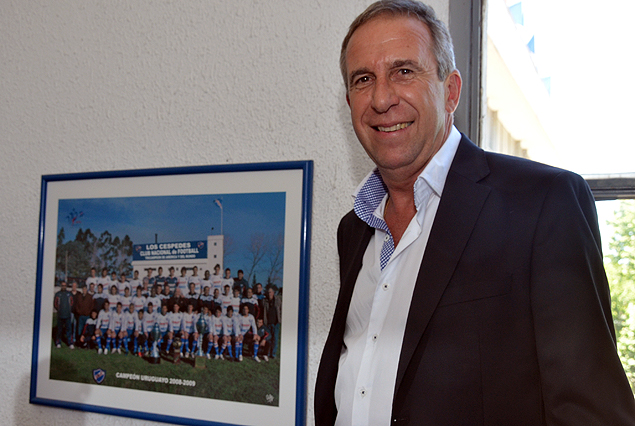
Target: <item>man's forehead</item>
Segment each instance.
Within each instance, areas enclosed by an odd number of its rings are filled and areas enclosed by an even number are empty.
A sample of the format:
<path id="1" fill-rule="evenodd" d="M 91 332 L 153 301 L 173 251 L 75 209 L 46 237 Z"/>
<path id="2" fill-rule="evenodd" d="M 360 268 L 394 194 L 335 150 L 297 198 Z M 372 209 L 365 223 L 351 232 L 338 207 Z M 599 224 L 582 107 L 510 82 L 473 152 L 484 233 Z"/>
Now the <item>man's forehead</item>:
<path id="1" fill-rule="evenodd" d="M 346 60 L 349 76 L 354 70 L 350 68 L 359 65 L 363 66 L 366 61 L 378 60 L 392 62 L 420 59 L 424 59 L 422 53 L 431 54 L 432 40 L 429 29 L 426 24 L 415 17 L 386 15 L 381 15 L 363 24 L 354 32 L 349 41 L 346 53 Z M 417 57 L 404 57 L 403 54 L 414 55 Z"/>

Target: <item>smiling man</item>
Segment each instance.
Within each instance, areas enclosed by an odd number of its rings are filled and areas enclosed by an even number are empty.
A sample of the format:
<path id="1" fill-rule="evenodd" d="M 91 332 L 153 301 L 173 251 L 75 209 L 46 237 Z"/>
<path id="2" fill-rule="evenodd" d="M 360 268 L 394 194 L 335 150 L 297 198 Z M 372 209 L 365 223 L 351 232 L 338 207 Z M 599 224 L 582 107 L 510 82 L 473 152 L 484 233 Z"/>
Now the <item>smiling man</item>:
<path id="1" fill-rule="evenodd" d="M 409 0 L 375 2 L 353 22 L 343 43 L 340 61 L 354 132 L 376 167 L 355 191 L 354 209 L 342 219 L 338 231 L 341 289 L 319 369 L 315 397 L 316 425 L 323 425 L 635 425 L 635 402 L 618 358 L 593 197 L 583 179 L 573 173 L 521 159 L 483 152 L 453 126 L 453 114 L 459 102 L 461 86 L 449 33 L 428 6 Z"/>

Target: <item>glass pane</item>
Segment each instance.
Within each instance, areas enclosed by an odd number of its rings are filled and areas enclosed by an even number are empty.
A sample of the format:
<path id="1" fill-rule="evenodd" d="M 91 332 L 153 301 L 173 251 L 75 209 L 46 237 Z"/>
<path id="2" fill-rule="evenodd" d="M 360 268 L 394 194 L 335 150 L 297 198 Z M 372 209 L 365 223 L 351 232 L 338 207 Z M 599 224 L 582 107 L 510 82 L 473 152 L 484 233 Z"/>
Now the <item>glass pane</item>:
<path id="1" fill-rule="evenodd" d="M 597 205 L 602 241 L 605 267 L 611 291 L 612 311 L 616 331 L 618 352 L 628 378 L 631 384 L 631 388 L 635 389 L 635 200 L 598 201 Z"/>
<path id="2" fill-rule="evenodd" d="M 632 27 L 630 22 L 635 13 L 635 2 L 628 0 L 607 0 L 599 3 L 586 0 L 488 0 L 487 5 L 487 28 L 485 88 L 487 106 L 484 121 L 482 146 L 487 149 L 530 158 L 585 174 L 632 173 L 635 149 L 632 134 L 624 127 L 631 123 L 634 110 L 631 100 L 635 97 L 635 79 L 630 78 Z"/>

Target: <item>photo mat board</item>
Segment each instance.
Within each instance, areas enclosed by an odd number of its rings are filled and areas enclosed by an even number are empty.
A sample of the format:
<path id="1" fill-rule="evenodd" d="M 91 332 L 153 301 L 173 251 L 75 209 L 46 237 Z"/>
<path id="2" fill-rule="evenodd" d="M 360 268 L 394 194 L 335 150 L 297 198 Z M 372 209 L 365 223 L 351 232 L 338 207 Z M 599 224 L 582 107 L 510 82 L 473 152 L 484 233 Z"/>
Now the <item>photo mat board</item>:
<path id="1" fill-rule="evenodd" d="M 182 424 L 221 425 L 301 425 L 305 421 L 308 326 L 308 276 L 313 162 L 309 161 L 285 162 L 83 173 L 42 176 L 42 188 L 30 399 L 32 403 Z M 178 365 L 165 355 L 158 365 L 147 362 L 148 358 L 122 354 L 97 354 L 95 348 L 71 349 L 66 341 L 56 349 L 54 297 L 60 281 L 80 266 L 69 264 L 68 249 L 64 260 L 59 247 L 68 247 L 89 233 L 102 243 L 101 257 L 106 257 L 103 241 L 122 246 L 127 243 L 136 253 L 123 260 L 133 263 L 164 258 L 164 269 L 185 259 L 211 257 L 211 243 L 220 234 L 226 239 L 225 252 L 220 255 L 223 268 L 230 267 L 234 278 L 238 268 L 251 272 L 252 282 L 273 283 L 282 301 L 282 319 L 279 330 L 279 345 L 275 359 L 258 363 L 248 357 L 241 363 L 210 359 L 183 359 Z M 275 275 L 265 265 L 267 259 L 254 260 L 263 241 L 281 248 L 282 262 Z"/>

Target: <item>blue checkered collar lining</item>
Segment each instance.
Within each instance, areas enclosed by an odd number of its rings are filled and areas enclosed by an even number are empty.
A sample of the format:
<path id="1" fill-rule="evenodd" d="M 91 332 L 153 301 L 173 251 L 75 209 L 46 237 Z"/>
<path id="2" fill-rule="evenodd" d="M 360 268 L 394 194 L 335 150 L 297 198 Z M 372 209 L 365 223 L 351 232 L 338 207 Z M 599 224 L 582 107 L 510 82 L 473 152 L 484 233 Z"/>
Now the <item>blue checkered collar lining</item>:
<path id="1" fill-rule="evenodd" d="M 461 138 L 460 132 L 453 126 L 450 134 L 445 142 L 416 180 L 414 185 L 415 207 L 419 210 L 427 196 L 423 196 L 428 186 L 438 197 L 442 194 L 446 178 Z M 355 197 L 354 210 L 357 216 L 371 227 L 383 230 L 390 235 L 388 227 L 383 218 L 383 207 L 379 209 L 387 194 L 387 188 L 378 169 L 374 168 L 360 184 L 353 195 Z"/>

